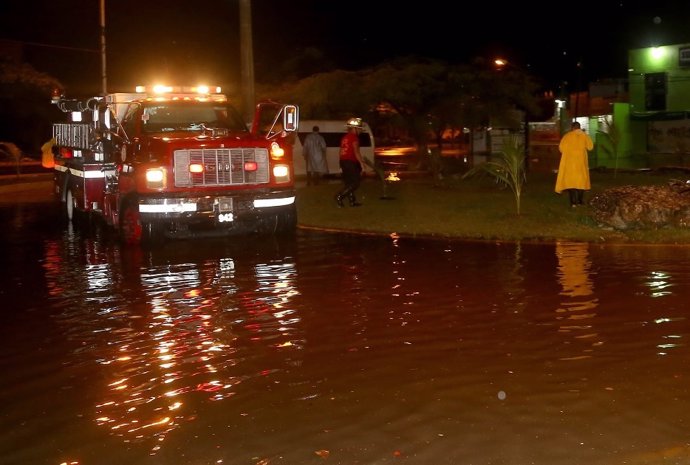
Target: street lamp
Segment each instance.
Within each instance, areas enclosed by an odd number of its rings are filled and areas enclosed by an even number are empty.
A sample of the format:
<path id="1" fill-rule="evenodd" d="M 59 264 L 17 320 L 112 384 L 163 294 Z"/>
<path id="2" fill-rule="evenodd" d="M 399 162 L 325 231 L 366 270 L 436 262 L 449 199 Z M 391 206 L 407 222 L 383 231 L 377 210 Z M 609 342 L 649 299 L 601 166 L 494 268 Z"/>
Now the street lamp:
<path id="1" fill-rule="evenodd" d="M 529 118 L 528 109 L 516 103 L 516 107 L 523 113 L 523 127 L 525 167 L 527 168 L 529 164 Z M 493 60 L 495 66 L 498 71 L 501 71 L 505 69 L 509 66 L 513 68 L 520 73 L 525 74 L 529 74 L 527 71 L 503 58 L 498 57 Z"/>

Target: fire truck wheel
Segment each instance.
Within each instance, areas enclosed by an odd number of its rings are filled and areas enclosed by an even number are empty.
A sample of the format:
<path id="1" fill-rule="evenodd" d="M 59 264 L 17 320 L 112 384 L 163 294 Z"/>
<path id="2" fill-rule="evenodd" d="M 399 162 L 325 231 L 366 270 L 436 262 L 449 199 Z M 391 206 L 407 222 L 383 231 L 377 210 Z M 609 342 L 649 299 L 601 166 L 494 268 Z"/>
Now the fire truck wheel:
<path id="1" fill-rule="evenodd" d="M 296 215 L 288 215 L 284 224 L 280 232 L 287 235 L 293 234 L 295 233 L 297 228 L 297 224 Z"/>
<path id="2" fill-rule="evenodd" d="M 65 199 L 63 207 L 63 212 L 65 220 L 81 227 L 92 227 L 93 217 L 91 213 L 78 208 L 76 200 L 72 192 L 69 188 L 65 194 Z"/>
<path id="3" fill-rule="evenodd" d="M 293 233 L 296 231 L 297 221 L 297 216 L 296 209 L 292 208 L 277 215 L 276 220 L 275 229 L 275 233 L 279 234 L 288 235 Z"/>
<path id="4" fill-rule="evenodd" d="M 143 230 L 138 209 L 138 206 L 136 202 L 127 202 L 122 208 L 120 216 L 120 237 L 124 243 L 134 245 L 142 242 Z"/>
<path id="5" fill-rule="evenodd" d="M 64 212 L 66 220 L 71 222 L 74 218 L 74 199 L 71 190 L 67 190 L 65 197 L 64 208 Z"/>

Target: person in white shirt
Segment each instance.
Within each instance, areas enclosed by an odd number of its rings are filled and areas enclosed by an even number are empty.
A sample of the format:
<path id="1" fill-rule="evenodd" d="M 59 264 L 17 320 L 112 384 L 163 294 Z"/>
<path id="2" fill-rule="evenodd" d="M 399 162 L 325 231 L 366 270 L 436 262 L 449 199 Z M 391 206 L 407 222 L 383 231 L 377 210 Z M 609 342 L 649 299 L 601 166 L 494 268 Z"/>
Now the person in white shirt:
<path id="1" fill-rule="evenodd" d="M 307 168 L 307 185 L 318 185 L 322 177 L 328 173 L 326 154 L 327 145 L 325 140 L 319 132 L 319 127 L 314 125 L 312 132 L 306 136 L 303 145 L 303 153 Z"/>

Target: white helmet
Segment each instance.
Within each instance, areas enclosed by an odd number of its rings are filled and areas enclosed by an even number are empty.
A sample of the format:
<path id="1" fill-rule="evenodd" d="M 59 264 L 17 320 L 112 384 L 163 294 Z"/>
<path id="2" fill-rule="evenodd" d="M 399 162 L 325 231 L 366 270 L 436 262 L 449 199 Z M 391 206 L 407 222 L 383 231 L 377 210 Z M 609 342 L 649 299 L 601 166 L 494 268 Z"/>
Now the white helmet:
<path id="1" fill-rule="evenodd" d="M 359 128 L 359 129 L 363 128 L 363 122 L 361 118 L 351 118 L 347 121 L 346 126 L 350 128 Z"/>

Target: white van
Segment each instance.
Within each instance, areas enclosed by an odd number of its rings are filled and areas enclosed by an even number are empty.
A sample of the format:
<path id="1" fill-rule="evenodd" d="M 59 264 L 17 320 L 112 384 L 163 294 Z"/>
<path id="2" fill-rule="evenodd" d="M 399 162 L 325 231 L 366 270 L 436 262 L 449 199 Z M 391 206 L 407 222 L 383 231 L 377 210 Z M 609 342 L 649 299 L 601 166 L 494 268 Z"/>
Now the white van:
<path id="1" fill-rule="evenodd" d="M 294 143 L 293 158 L 294 172 L 295 176 L 306 175 L 306 165 L 303 153 L 303 147 L 302 143 L 307 135 L 312 132 L 314 126 L 318 126 L 320 134 L 324 137 L 327 146 L 326 155 L 329 175 L 340 175 L 341 172 L 339 164 L 339 149 L 341 139 L 347 131 L 346 124 L 347 120 L 300 120 L 298 133 Z M 364 122 L 362 131 L 360 133 L 360 151 L 362 156 L 374 162 L 374 154 L 375 144 L 373 135 L 368 124 Z"/>

